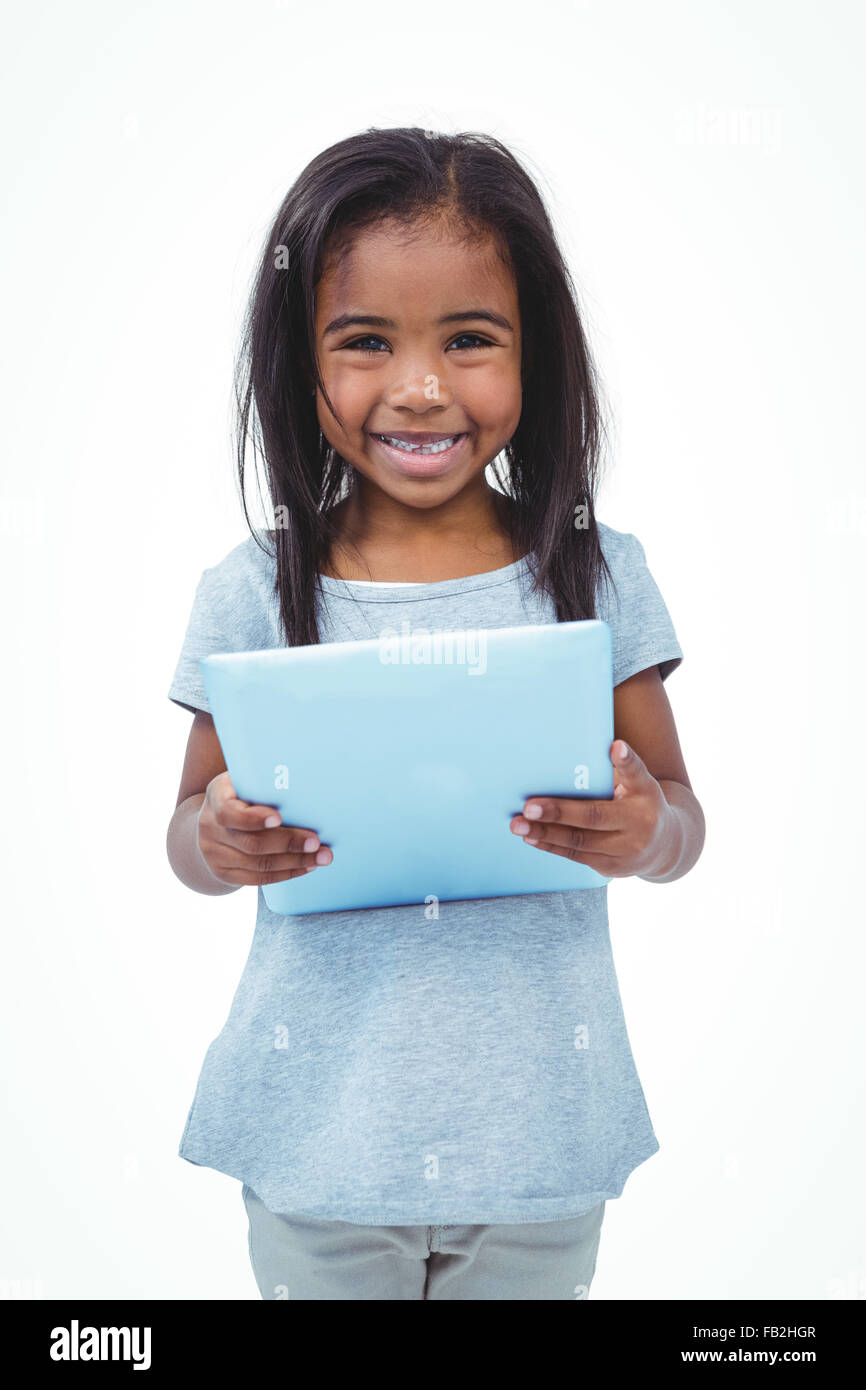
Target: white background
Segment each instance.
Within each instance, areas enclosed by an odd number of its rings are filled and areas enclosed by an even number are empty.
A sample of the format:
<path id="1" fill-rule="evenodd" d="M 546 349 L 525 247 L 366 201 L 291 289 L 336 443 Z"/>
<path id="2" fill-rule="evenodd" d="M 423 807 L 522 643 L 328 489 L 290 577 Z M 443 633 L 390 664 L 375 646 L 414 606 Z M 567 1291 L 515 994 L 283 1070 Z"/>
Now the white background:
<path id="1" fill-rule="evenodd" d="M 759 0 L 509 4 L 94 3 L 18 5 L 3 21 L 3 456 L 2 497 L 4 872 L 2 1239 L 0 1291 L 8 1297 L 257 1299 L 238 1181 L 176 1156 L 206 1044 L 221 1030 L 252 939 L 256 892 L 200 897 L 174 879 L 164 852 L 191 717 L 166 698 L 199 574 L 247 535 L 232 471 L 231 375 L 242 308 L 262 238 L 290 183 L 319 150 L 370 125 L 487 130 L 505 141 L 537 177 L 574 275 L 616 419 L 615 458 L 598 501 L 602 521 L 640 536 L 686 657 L 667 685 L 693 786 L 708 819 L 707 847 L 694 871 L 671 885 L 616 881 L 609 888 L 612 937 L 631 1042 L 661 1149 L 608 1205 L 592 1299 L 866 1298 L 863 1183 L 863 818 L 864 372 L 863 13 L 856 3 Z"/>

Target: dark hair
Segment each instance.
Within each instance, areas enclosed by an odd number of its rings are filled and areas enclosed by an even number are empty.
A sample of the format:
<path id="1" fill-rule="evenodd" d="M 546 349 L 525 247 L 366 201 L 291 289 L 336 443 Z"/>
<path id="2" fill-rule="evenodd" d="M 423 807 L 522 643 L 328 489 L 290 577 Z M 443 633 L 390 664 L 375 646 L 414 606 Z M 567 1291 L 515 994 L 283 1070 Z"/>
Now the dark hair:
<path id="1" fill-rule="evenodd" d="M 320 567 L 338 533 L 330 509 L 351 488 L 355 470 L 329 445 L 319 426 L 313 389 L 316 384 L 333 410 L 316 364 L 315 289 L 326 261 L 361 229 L 392 220 L 404 226 L 441 214 L 468 236 L 492 236 L 512 268 L 517 284 L 523 348 L 521 418 L 504 452 L 508 467 L 504 478 L 497 462 L 490 461 L 498 487 L 514 501 L 509 535 L 517 555 L 527 556 L 535 590 L 544 589 L 555 602 L 557 622 L 595 617 L 596 586 L 603 571 L 613 579 L 602 551 L 594 511 L 604 428 L 597 375 L 579 315 L 574 287 L 537 187 L 513 154 L 498 139 L 483 133 L 442 134 L 414 128 L 369 129 L 337 143 L 313 158 L 290 188 L 267 235 L 246 314 L 235 380 L 238 421 L 237 458 L 241 497 L 248 526 L 261 546 L 245 503 L 244 469 L 247 438 L 265 462 L 271 503 L 279 518 L 274 532 L 281 627 L 288 646 L 318 643 L 316 607 Z M 575 508 L 583 504 L 585 529 L 575 527 Z"/>

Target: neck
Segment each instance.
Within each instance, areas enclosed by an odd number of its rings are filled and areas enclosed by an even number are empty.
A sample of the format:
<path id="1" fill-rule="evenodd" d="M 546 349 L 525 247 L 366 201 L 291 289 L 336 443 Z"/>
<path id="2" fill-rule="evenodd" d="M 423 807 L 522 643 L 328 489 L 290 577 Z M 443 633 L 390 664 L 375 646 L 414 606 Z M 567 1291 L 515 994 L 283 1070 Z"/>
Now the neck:
<path id="1" fill-rule="evenodd" d="M 322 572 L 340 578 L 367 578 L 430 582 L 498 569 L 519 559 L 512 546 L 508 523 L 512 502 L 488 484 L 482 475 L 454 498 L 437 507 L 409 507 L 389 497 L 356 472 L 352 493 L 334 508 L 332 515 L 339 529 L 338 539 Z"/>

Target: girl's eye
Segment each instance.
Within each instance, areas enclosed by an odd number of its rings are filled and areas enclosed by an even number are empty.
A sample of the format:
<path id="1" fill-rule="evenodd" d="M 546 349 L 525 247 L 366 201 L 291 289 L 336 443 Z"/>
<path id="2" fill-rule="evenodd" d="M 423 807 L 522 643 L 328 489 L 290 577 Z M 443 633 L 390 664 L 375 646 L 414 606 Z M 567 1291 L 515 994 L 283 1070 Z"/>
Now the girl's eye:
<path id="1" fill-rule="evenodd" d="M 372 335 L 368 335 L 364 337 L 346 345 L 347 349 L 361 352 L 366 355 L 375 355 L 380 349 L 361 346 L 366 343 L 377 343 L 382 344 L 383 340 Z M 470 333 L 461 335 L 451 346 L 455 347 L 461 342 L 470 341 L 470 347 L 457 350 L 475 350 L 489 346 L 489 342 L 478 335 Z"/>
<path id="2" fill-rule="evenodd" d="M 461 335 L 451 346 L 456 346 L 457 343 L 467 340 L 471 340 L 472 346 L 466 350 L 476 350 L 480 348 L 486 347 L 491 345 L 488 340 L 482 338 L 475 334 L 469 333 Z"/>
<path id="3" fill-rule="evenodd" d="M 379 350 L 359 346 L 363 343 L 375 342 L 380 343 L 384 341 L 368 334 L 367 336 L 345 346 L 349 349 L 359 351 L 366 354 L 372 354 Z"/>

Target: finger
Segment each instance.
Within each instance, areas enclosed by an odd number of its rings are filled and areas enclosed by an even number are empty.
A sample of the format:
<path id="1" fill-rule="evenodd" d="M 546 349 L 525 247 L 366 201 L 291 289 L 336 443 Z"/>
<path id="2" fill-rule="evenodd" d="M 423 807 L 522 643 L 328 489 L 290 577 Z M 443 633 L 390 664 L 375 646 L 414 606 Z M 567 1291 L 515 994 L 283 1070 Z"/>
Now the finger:
<path id="1" fill-rule="evenodd" d="M 234 882 L 264 884 L 283 880 L 322 867 L 317 862 L 316 853 L 302 854 L 295 853 L 275 854 L 247 854 L 231 845 L 222 843 L 214 858 L 217 872 L 220 876 Z"/>
<path id="2" fill-rule="evenodd" d="M 570 859 L 575 862 L 584 864 L 606 877 L 615 877 L 626 876 L 621 869 L 617 857 L 598 853 L 586 852 L 548 842 L 541 842 L 536 846 L 529 846 L 540 851 L 544 851 Z"/>
<path id="3" fill-rule="evenodd" d="M 627 837 L 623 832 L 614 830 L 604 831 L 594 831 L 562 824 L 541 821 L 529 824 L 529 830 L 523 841 L 531 845 L 553 845 L 564 848 L 572 848 L 581 852 L 597 853 L 607 855 L 615 855 L 623 853 L 628 842 Z"/>
<path id="4" fill-rule="evenodd" d="M 269 821 L 275 821 L 278 828 L 273 831 L 267 828 L 267 834 L 270 838 L 267 849 L 287 849 L 289 845 L 285 837 L 285 831 L 295 832 L 303 837 L 319 836 L 310 828 L 282 826 L 279 810 L 273 806 L 257 803 L 249 803 L 237 797 L 230 786 L 218 789 L 212 803 L 214 817 L 220 826 L 230 830 L 245 832 L 256 832 L 265 831 Z M 273 838 L 274 834 L 283 837 L 278 840 Z"/>
<path id="5" fill-rule="evenodd" d="M 208 786 L 206 794 L 211 811 L 219 824 L 238 829 L 256 829 L 264 826 L 266 821 L 279 816 L 279 812 L 275 807 L 262 804 L 249 802 L 237 797 L 230 775 L 227 771 L 212 780 Z"/>
<path id="6" fill-rule="evenodd" d="M 531 825 L 540 821 L 558 823 L 594 830 L 614 830 L 622 828 L 622 817 L 620 809 L 611 798 L 559 798 L 532 796 L 524 804 L 522 819 Z M 540 808 L 540 815 L 533 811 L 535 807 Z"/>
<path id="7" fill-rule="evenodd" d="M 249 856 L 277 856 L 291 854 L 312 856 L 312 862 L 329 863 L 333 857 L 332 850 L 321 844 L 318 834 L 306 828 L 282 826 L 278 829 L 269 830 L 259 829 L 243 830 L 221 825 L 221 838 L 223 842 Z M 329 856 L 316 861 L 316 853 Z"/>
<path id="8" fill-rule="evenodd" d="M 245 865 L 239 868 L 232 866 L 220 867 L 217 871 L 217 876 L 223 881 L 236 886 L 263 886 L 274 883 L 278 883 L 301 877 L 314 871 L 316 866 L 291 869 L 280 869 L 263 872 L 248 869 Z"/>
<path id="9" fill-rule="evenodd" d="M 254 828 L 265 823 L 268 819 L 280 815 L 275 807 L 243 800 L 237 796 L 229 772 L 225 771 L 211 780 L 206 789 L 206 799 L 212 814 L 222 824 L 231 825 L 237 828 Z"/>
<path id="10" fill-rule="evenodd" d="M 617 739 L 611 744 L 610 755 L 614 773 L 614 800 L 618 799 L 630 792 L 645 789 L 647 780 L 653 780 L 644 762 L 630 745 L 621 739 Z"/>

